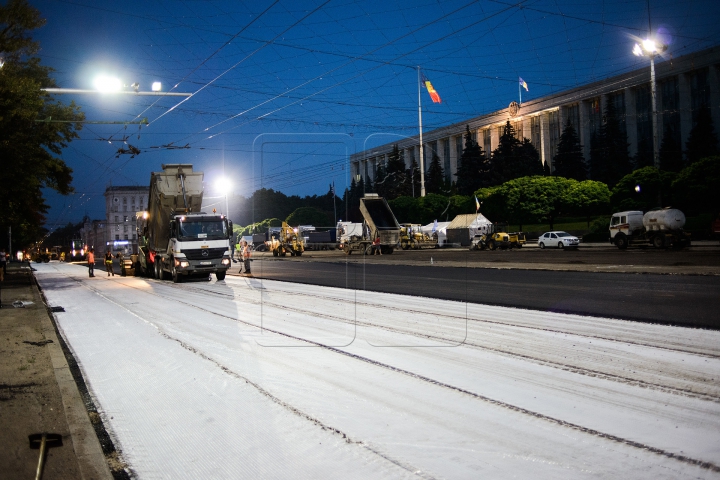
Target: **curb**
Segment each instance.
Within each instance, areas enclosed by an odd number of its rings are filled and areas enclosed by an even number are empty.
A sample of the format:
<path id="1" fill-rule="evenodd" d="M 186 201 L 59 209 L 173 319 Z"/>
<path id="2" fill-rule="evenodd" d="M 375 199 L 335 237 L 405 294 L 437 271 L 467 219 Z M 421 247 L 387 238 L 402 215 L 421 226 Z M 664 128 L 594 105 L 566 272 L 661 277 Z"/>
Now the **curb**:
<path id="1" fill-rule="evenodd" d="M 48 309 L 45 297 L 39 289 L 33 274 L 33 287 L 37 295 L 42 299 L 47 308 L 40 318 L 43 336 L 47 339 L 52 341 L 47 346 L 60 392 L 65 414 L 72 440 L 73 448 L 76 455 L 82 480 L 113 480 L 112 475 L 87 411 L 66 359 L 56 332 L 56 323 Z"/>

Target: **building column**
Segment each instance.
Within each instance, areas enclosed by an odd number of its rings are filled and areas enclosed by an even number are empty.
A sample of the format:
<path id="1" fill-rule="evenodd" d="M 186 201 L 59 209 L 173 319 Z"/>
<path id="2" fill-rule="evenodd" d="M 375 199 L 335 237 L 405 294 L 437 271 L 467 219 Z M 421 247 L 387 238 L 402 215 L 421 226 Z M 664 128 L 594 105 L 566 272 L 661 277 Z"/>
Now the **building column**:
<path id="1" fill-rule="evenodd" d="M 541 148 L 540 150 L 542 163 L 549 165 L 551 173 L 552 171 L 552 163 L 551 159 L 550 150 L 549 119 L 547 113 L 540 114 L 541 138 Z"/>
<path id="2" fill-rule="evenodd" d="M 496 125 L 492 125 L 488 127 L 491 129 L 491 151 L 493 151 L 498 147 L 499 143 L 500 136 L 498 132 L 498 129 Z"/>
<path id="3" fill-rule="evenodd" d="M 524 116 L 522 122 L 522 132 L 521 139 L 523 138 L 532 139 L 531 121 L 530 117 L 526 116 Z"/>
<path id="4" fill-rule="evenodd" d="M 712 65 L 709 67 L 708 82 L 710 90 L 710 107 L 712 119 L 717 133 L 720 129 L 720 84 L 719 86 L 720 78 L 720 65 Z"/>
<path id="5" fill-rule="evenodd" d="M 626 126 L 627 139 L 629 144 L 629 155 L 633 156 L 637 154 L 638 148 L 637 127 L 636 92 L 634 88 L 625 88 L 624 91 L 625 100 Z"/>
<path id="6" fill-rule="evenodd" d="M 587 164 L 590 158 L 590 123 L 587 109 L 589 108 L 589 103 L 586 101 L 580 101 L 578 109 L 579 111 L 579 129 L 578 133 L 582 149 L 583 156 Z"/>
<path id="7" fill-rule="evenodd" d="M 457 166 L 458 158 L 456 146 L 456 136 L 452 136 L 447 139 L 449 143 L 450 170 L 451 171 L 445 172 L 446 178 L 449 178 L 451 182 L 454 179 L 457 172 Z"/>
<path id="8" fill-rule="evenodd" d="M 686 143 L 693 125 L 692 124 L 691 97 L 691 85 L 687 74 L 679 74 L 678 77 L 679 103 L 680 119 L 681 141 L 681 147 L 684 151 Z"/>

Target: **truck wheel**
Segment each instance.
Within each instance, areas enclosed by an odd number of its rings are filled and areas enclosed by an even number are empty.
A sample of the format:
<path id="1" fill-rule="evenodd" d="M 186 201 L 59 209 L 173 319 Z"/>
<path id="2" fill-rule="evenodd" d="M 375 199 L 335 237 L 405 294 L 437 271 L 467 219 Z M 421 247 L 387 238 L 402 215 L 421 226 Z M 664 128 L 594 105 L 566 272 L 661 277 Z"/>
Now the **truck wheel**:
<path id="1" fill-rule="evenodd" d="M 173 267 L 172 272 L 172 279 L 174 283 L 181 283 L 183 279 L 181 274 L 178 274 L 177 269 L 176 267 Z"/>
<path id="2" fill-rule="evenodd" d="M 217 281 L 221 281 L 225 279 L 226 275 L 226 271 L 221 271 L 223 272 L 216 272 L 216 277 Z"/>
<path id="3" fill-rule="evenodd" d="M 623 233 L 618 233 L 615 237 L 615 244 L 618 248 L 622 250 L 627 249 L 628 245 L 628 241 L 626 235 L 622 234 Z"/>
<path id="4" fill-rule="evenodd" d="M 301 257 L 303 252 L 302 251 L 298 251 L 294 254 L 299 257 L 300 255 Z"/>
<path id="5" fill-rule="evenodd" d="M 162 267 L 162 263 L 160 262 L 156 262 L 157 278 L 159 280 L 165 280 L 165 273 Z"/>
<path id="6" fill-rule="evenodd" d="M 664 248 L 665 244 L 664 237 L 661 235 L 657 235 L 653 237 L 652 242 L 652 243 L 654 247 L 659 249 Z"/>
<path id="7" fill-rule="evenodd" d="M 273 257 L 278 257 L 279 253 L 277 249 L 273 249 L 272 251 Z"/>
<path id="8" fill-rule="evenodd" d="M 408 250 L 409 248 L 409 244 L 406 242 L 404 240 L 401 244 L 401 248 L 404 250 Z"/>
<path id="9" fill-rule="evenodd" d="M 352 251 L 348 245 L 345 245 L 343 248 L 343 250 L 346 255 L 350 255 L 352 252 Z"/>
<path id="10" fill-rule="evenodd" d="M 392 247 L 389 247 L 387 250 L 387 254 L 392 254 L 394 250 Z"/>
<path id="11" fill-rule="evenodd" d="M 494 241 L 492 240 L 488 242 L 488 249 L 492 251 L 494 251 L 496 249 L 496 245 Z"/>

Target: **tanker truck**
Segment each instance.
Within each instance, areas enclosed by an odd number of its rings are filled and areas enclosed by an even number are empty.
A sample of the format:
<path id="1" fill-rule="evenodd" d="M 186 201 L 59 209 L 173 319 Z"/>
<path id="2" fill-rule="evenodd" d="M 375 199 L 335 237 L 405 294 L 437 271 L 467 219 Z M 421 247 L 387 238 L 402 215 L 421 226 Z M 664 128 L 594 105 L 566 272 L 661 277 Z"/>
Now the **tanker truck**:
<path id="1" fill-rule="evenodd" d="M 625 249 L 631 245 L 646 246 L 651 245 L 657 248 L 664 248 L 671 247 L 679 249 L 690 246 L 690 234 L 682 230 L 685 223 L 685 215 L 680 210 L 669 208 L 654 210 L 644 213 L 640 211 L 627 211 L 614 213 L 611 218 L 609 229 L 610 233 L 610 243 L 615 245 L 620 249 Z"/>
<path id="2" fill-rule="evenodd" d="M 151 173 L 148 207 L 147 211 L 137 213 L 137 223 L 139 250 L 136 272 L 162 280 L 170 277 L 176 284 L 191 275 L 204 276 L 215 273 L 217 280 L 223 280 L 231 264 L 231 253 L 232 223 L 223 215 L 214 213 L 209 214 L 201 211 L 203 192 L 203 173 L 193 171 L 191 164 L 163 164 L 161 172 Z"/>

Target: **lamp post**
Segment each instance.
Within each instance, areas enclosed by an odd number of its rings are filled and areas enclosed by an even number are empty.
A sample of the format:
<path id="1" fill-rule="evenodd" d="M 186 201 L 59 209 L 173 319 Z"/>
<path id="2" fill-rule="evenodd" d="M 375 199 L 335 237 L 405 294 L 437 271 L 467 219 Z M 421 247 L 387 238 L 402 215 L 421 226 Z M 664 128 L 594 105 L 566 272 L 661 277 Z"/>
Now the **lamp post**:
<path id="1" fill-rule="evenodd" d="M 667 49 L 667 45 L 662 44 L 658 44 L 653 40 L 648 38 L 642 41 L 641 44 L 637 43 L 634 45 L 633 52 L 636 56 L 646 56 L 650 58 L 651 76 L 651 97 L 652 119 L 653 143 L 653 161 L 655 168 L 660 169 L 658 132 L 656 98 L 656 85 L 654 59 L 656 55 L 663 52 Z"/>
<path id="2" fill-rule="evenodd" d="M 228 193 L 232 188 L 232 184 L 227 177 L 222 177 L 216 181 L 216 188 L 224 194 L 225 198 L 226 208 L 225 212 L 225 216 L 229 219 Z"/>

